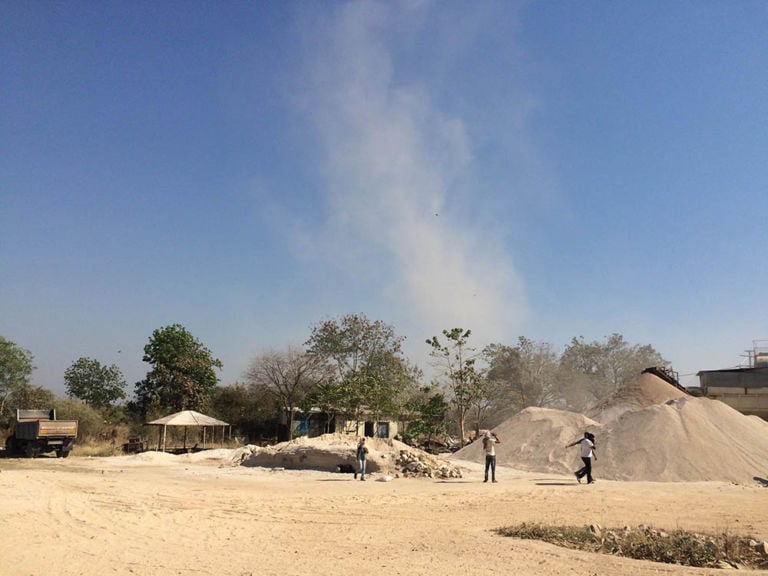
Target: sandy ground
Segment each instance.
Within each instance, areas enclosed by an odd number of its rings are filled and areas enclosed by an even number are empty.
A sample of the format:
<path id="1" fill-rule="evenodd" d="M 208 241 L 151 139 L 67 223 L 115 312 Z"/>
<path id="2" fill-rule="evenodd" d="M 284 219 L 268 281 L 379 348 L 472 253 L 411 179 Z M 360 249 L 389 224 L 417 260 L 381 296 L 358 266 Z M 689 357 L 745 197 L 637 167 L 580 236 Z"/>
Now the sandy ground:
<path id="1" fill-rule="evenodd" d="M 142 455 L 110 458 L 78 458 L 0 459 L 0 576 L 75 575 L 233 575 L 386 574 L 391 575 L 506 574 L 604 576 L 663 574 L 723 574 L 722 570 L 702 570 L 571 551 L 544 543 L 499 537 L 492 529 L 524 521 L 580 525 L 593 522 L 609 527 L 644 524 L 659 528 L 735 533 L 768 540 L 768 488 L 719 482 L 665 483 L 599 480 L 594 486 L 580 485 L 571 477 L 523 472 L 501 466 L 498 484 L 483 484 L 480 465 L 467 462 L 465 478 L 448 480 L 408 479 L 356 481 L 348 474 L 226 465 L 219 460 L 163 455 L 153 459 Z"/>

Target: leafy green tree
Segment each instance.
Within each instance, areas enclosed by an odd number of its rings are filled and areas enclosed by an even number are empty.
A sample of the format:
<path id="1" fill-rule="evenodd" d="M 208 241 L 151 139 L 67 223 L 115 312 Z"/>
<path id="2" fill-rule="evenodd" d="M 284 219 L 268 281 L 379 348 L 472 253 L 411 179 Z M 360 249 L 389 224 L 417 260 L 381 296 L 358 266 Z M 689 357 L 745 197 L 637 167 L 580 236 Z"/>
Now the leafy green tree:
<path id="1" fill-rule="evenodd" d="M 388 376 L 389 385 L 383 389 L 387 396 L 385 401 L 386 407 L 382 412 L 394 416 L 398 416 L 401 422 L 401 429 L 407 428 L 409 418 L 409 404 L 413 398 L 421 394 L 422 384 L 424 377 L 422 370 L 417 366 L 411 363 L 406 359 L 397 358 L 397 365 L 393 367 Z"/>
<path id="2" fill-rule="evenodd" d="M 324 432 L 327 433 L 331 431 L 334 422 L 337 416 L 342 415 L 346 413 L 346 401 L 347 397 L 344 385 L 340 382 L 336 380 L 329 380 L 319 384 L 308 393 L 300 407 L 306 411 L 313 407 L 319 408 L 322 413 L 326 415 L 326 420 L 324 424 Z"/>
<path id="3" fill-rule="evenodd" d="M 306 343 L 308 354 L 334 366 L 334 386 L 322 389 L 329 394 L 323 399 L 325 403 L 334 396 L 342 403 L 335 408 L 338 412 L 360 421 L 366 413 L 376 420 L 396 407 L 392 400 L 397 398 L 404 383 L 408 381 L 409 367 L 401 355 L 402 337 L 397 336 L 393 327 L 381 321 L 371 321 L 363 314 L 350 314 L 337 319 L 326 320 L 313 326 L 310 337 Z"/>
<path id="4" fill-rule="evenodd" d="M 278 408 L 273 395 L 262 389 L 239 382 L 226 386 L 217 386 L 213 394 L 212 403 L 212 415 L 231 424 L 234 436 L 246 436 L 246 441 L 253 442 L 262 436 L 276 436 L 275 417 Z"/>
<path id="5" fill-rule="evenodd" d="M 386 417 L 394 417 L 399 419 L 412 395 L 418 390 L 422 374 L 419 369 L 398 356 L 392 355 L 384 358 L 375 371 L 367 369 L 360 371 L 353 380 L 358 384 L 351 387 L 350 394 L 361 394 L 359 405 L 363 405 L 371 420 L 377 422 Z"/>
<path id="6" fill-rule="evenodd" d="M 251 362 L 245 377 L 254 385 L 270 392 L 286 412 L 288 421 L 288 440 L 293 439 L 293 426 L 295 411 L 302 403 L 310 391 L 321 383 L 331 378 L 331 370 L 327 363 L 318 356 L 308 354 L 303 351 L 293 347 L 289 347 L 283 352 L 268 351 L 255 357 Z"/>
<path id="7" fill-rule="evenodd" d="M 454 328 L 450 330 L 443 330 L 445 344 L 435 336 L 425 341 L 432 349 L 429 355 L 434 359 L 436 367 L 442 370 L 442 378 L 451 395 L 450 400 L 456 411 L 461 446 L 464 446 L 466 435 L 466 419 L 472 407 L 483 394 L 483 379 L 481 374 L 475 366 L 476 358 L 475 350 L 469 344 L 471 330 L 465 330 L 461 328 Z"/>
<path id="8" fill-rule="evenodd" d="M 518 412 L 523 407 L 518 389 L 522 373 L 522 361 L 519 349 L 512 346 L 495 343 L 485 347 L 482 352 L 482 357 L 485 362 L 484 380 L 481 394 L 473 407 L 477 434 L 481 427 L 489 428 Z"/>
<path id="9" fill-rule="evenodd" d="M 332 362 L 336 367 L 339 379 L 367 368 L 370 372 L 381 370 L 381 366 L 389 362 L 392 356 L 400 356 L 403 338 L 396 335 L 393 327 L 379 320 L 371 321 L 363 314 L 349 314 L 337 319 L 328 319 L 311 327 L 311 335 L 306 344 L 308 353 Z"/>
<path id="10" fill-rule="evenodd" d="M 116 402 L 126 397 L 125 390 L 126 382 L 119 368 L 114 364 L 107 366 L 94 359 L 81 357 L 72 364 L 65 372 L 64 376 L 67 394 L 70 398 L 76 398 L 99 410 L 112 408 Z"/>
<path id="11" fill-rule="evenodd" d="M 13 407 L 9 405 L 14 403 L 23 408 L 21 395 L 30 388 L 31 375 L 34 369 L 33 356 L 29 351 L 19 346 L 15 343 L 0 336 L 0 424 L 7 425 L 13 418 Z"/>
<path id="12" fill-rule="evenodd" d="M 188 409 L 205 410 L 219 379 L 214 368 L 222 368 L 221 360 L 213 357 L 212 352 L 180 324 L 174 324 L 156 330 L 145 347 L 143 361 L 152 365 L 152 370 L 147 373 L 146 379 L 136 384 L 135 396 L 137 404 L 143 417 L 152 412 L 171 410 L 178 411 Z"/>
<path id="13" fill-rule="evenodd" d="M 437 391 L 432 387 L 426 386 L 419 389 L 418 393 L 412 396 L 407 405 L 411 419 L 406 429 L 405 438 L 410 441 L 414 441 L 420 438 L 426 438 L 428 442 L 435 438 L 445 437 L 447 433 L 445 416 L 448 409 L 448 404 L 443 393 Z"/>

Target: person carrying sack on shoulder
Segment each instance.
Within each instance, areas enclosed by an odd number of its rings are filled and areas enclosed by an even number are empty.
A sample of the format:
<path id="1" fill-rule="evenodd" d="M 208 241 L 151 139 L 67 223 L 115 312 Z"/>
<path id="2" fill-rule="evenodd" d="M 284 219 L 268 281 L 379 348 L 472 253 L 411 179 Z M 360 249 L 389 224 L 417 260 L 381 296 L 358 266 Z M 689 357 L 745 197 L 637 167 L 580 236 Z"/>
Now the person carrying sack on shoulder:
<path id="1" fill-rule="evenodd" d="M 578 482 L 581 483 L 581 479 L 586 475 L 588 484 L 594 483 L 594 480 L 592 476 L 592 459 L 597 460 L 595 442 L 594 443 L 595 437 L 591 432 L 585 432 L 583 438 L 565 446 L 567 448 L 578 445 L 581 445 L 581 456 L 584 466 L 576 472 L 574 473 Z"/>
<path id="2" fill-rule="evenodd" d="M 490 431 L 486 431 L 483 440 L 483 447 L 485 454 L 485 467 L 484 482 L 488 482 L 489 470 L 491 471 L 492 482 L 496 483 L 497 481 L 495 477 L 496 465 L 496 460 L 495 445 L 501 442 L 496 433 Z"/>

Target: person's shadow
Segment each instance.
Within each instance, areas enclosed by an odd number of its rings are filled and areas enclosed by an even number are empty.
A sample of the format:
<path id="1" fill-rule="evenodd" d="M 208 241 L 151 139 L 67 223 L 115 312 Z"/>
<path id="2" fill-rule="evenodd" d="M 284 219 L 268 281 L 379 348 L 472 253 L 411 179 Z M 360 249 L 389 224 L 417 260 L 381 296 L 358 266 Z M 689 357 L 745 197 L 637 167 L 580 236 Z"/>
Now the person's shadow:
<path id="1" fill-rule="evenodd" d="M 535 485 L 540 486 L 571 486 L 575 484 L 569 481 L 565 481 L 561 479 L 548 479 L 535 479 L 534 481 Z"/>

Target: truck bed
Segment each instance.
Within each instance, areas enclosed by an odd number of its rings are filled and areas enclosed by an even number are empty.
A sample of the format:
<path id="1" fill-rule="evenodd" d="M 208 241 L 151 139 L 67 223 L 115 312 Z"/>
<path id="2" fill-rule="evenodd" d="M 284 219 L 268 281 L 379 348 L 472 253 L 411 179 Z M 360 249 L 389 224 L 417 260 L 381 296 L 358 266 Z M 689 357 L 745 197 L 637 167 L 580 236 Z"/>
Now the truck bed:
<path id="1" fill-rule="evenodd" d="M 32 440 L 50 438 L 75 438 L 77 435 L 78 425 L 78 421 L 74 420 L 33 420 L 35 421 L 17 422 L 15 434 L 17 438 L 24 440 Z"/>

